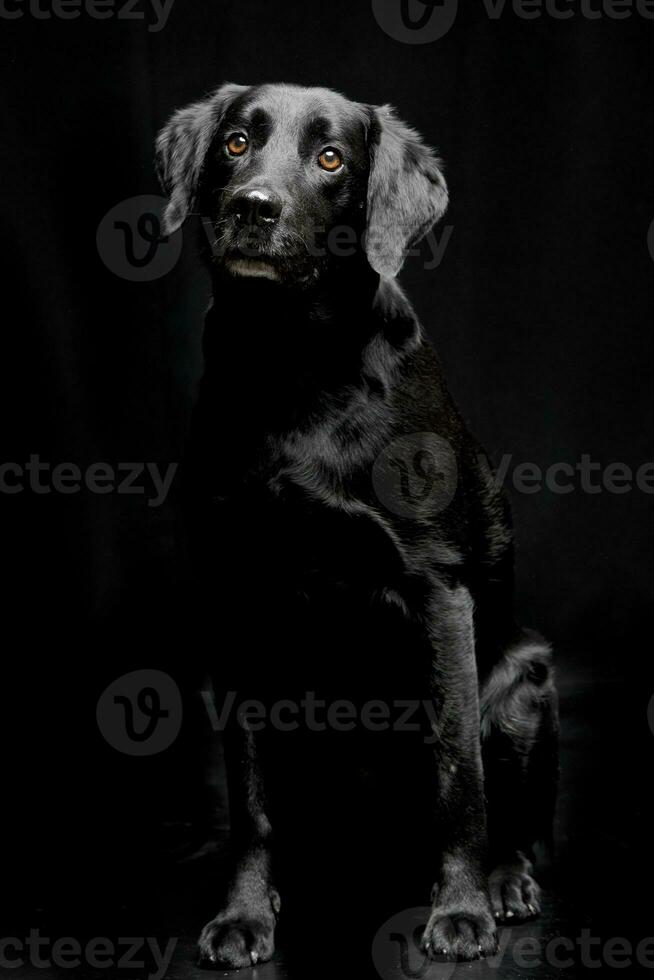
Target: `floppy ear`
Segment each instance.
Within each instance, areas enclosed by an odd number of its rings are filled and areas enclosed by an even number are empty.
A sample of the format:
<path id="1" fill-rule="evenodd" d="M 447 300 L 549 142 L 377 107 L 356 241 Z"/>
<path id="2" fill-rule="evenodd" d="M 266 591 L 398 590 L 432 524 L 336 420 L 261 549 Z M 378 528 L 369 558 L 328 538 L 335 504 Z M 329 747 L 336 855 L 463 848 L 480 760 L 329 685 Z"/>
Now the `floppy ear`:
<path id="1" fill-rule="evenodd" d="M 370 265 L 383 276 L 393 277 L 400 271 L 407 250 L 421 239 L 442 216 L 447 208 L 448 194 L 440 160 L 432 149 L 424 144 L 419 134 L 396 117 L 392 106 L 371 107 L 373 121 L 369 134 L 371 162 L 368 185 L 367 211 L 366 251 Z"/>
<path id="2" fill-rule="evenodd" d="M 229 104 L 240 94 L 247 91 L 247 86 L 226 83 L 204 99 L 175 112 L 156 138 L 156 169 L 162 187 L 170 200 L 163 213 L 163 228 L 165 234 L 171 234 L 181 226 L 193 206 L 201 170 L 212 139 L 220 120 Z"/>

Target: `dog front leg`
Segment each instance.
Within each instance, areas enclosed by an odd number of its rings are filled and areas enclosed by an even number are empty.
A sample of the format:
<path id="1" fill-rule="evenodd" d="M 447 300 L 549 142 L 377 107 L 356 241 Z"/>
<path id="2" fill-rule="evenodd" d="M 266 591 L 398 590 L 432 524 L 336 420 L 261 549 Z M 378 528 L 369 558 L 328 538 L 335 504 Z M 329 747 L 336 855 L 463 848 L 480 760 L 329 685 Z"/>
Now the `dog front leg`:
<path id="1" fill-rule="evenodd" d="M 224 746 L 230 802 L 231 841 L 235 863 L 223 909 L 203 928 L 199 941 L 199 959 L 231 968 L 252 966 L 270 959 L 274 951 L 274 931 L 280 907 L 280 897 L 272 882 L 271 863 L 271 828 L 266 814 L 262 774 L 257 753 L 256 735 L 235 721 L 224 732 Z"/>
<path id="2" fill-rule="evenodd" d="M 487 838 L 479 728 L 479 704 L 472 615 L 472 601 L 467 590 L 460 586 L 453 589 L 442 588 L 432 601 L 431 636 L 434 652 L 431 692 L 435 709 L 433 727 L 433 765 L 436 771 L 436 821 L 440 865 L 432 894 L 432 911 L 421 942 L 430 956 L 440 955 L 468 960 L 493 953 L 497 947 L 497 936 L 486 885 Z"/>

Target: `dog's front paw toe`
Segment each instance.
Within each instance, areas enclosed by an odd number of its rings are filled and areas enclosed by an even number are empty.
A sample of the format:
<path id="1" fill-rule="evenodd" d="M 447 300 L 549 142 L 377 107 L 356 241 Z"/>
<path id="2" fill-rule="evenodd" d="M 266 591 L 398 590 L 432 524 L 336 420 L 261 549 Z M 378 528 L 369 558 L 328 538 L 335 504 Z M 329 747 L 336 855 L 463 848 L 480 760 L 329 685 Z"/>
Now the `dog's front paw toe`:
<path id="1" fill-rule="evenodd" d="M 490 876 L 489 882 L 492 910 L 497 921 L 511 920 L 522 921 L 536 917 L 540 911 L 540 888 L 532 876 L 520 868 L 510 865 L 503 865 L 494 870 Z"/>
<path id="2" fill-rule="evenodd" d="M 489 912 L 459 912 L 435 908 L 432 912 L 423 936 L 422 945 L 425 952 L 431 957 L 444 956 L 448 959 L 473 960 L 481 957 L 493 955 L 497 950 L 498 946 L 494 920 Z"/>
<path id="3" fill-rule="evenodd" d="M 198 944 L 199 962 L 213 964 L 236 969 L 257 965 L 270 959 L 274 952 L 274 919 L 251 917 L 245 914 L 233 916 L 224 914 L 209 922 L 202 931 Z"/>

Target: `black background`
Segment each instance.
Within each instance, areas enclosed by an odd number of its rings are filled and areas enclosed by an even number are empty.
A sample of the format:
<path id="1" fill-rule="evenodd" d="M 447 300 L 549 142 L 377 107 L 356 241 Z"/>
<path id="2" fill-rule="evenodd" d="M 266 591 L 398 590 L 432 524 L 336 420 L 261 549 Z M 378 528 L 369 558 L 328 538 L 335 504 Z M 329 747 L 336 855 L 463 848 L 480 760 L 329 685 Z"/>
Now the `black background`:
<path id="1" fill-rule="evenodd" d="M 163 31 L 148 31 L 148 20 L 37 20 L 31 13 L 2 23 L 2 217 L 3 327 L 0 353 L 3 459 L 24 464 L 32 452 L 48 462 L 178 461 L 200 366 L 201 319 L 210 293 L 190 228 L 181 259 L 167 276 L 150 282 L 128 282 L 105 267 L 96 247 L 97 226 L 109 208 L 134 195 L 159 192 L 152 166 L 154 136 L 171 111 L 227 80 L 248 83 L 286 81 L 335 87 L 357 101 L 392 104 L 441 151 L 447 165 L 453 233 L 441 267 L 428 273 L 414 257 L 401 277 L 441 355 L 460 409 L 497 462 L 505 452 L 517 463 L 577 462 L 585 452 L 601 463 L 623 462 L 634 468 L 653 459 L 651 395 L 654 265 L 646 240 L 653 214 L 654 23 L 634 14 L 628 19 L 522 20 L 509 10 L 493 21 L 480 3 L 463 5 L 449 34 L 432 44 L 410 45 L 393 40 L 375 22 L 370 3 L 231 0 L 201 4 L 176 0 Z M 190 683 L 225 639 L 198 634 L 176 557 L 172 496 L 158 509 L 139 496 L 34 494 L 2 495 L 3 634 L 7 865 L 10 909 L 52 902 L 95 909 L 104 894 L 135 893 L 158 862 L 160 817 L 183 822 L 199 770 L 192 733 L 164 755 L 148 760 L 125 759 L 104 743 L 95 724 L 95 704 L 105 685 L 128 669 L 160 666 Z M 518 602 L 522 620 L 544 631 L 555 646 L 563 695 L 564 743 L 583 747 L 564 760 L 564 804 L 559 819 L 560 875 L 574 903 L 609 935 L 638 934 L 640 906 L 629 892 L 634 860 L 641 876 L 650 862 L 648 798 L 654 738 L 646 718 L 652 683 L 653 497 L 636 489 L 624 494 L 586 494 L 578 486 L 572 494 L 511 492 L 518 537 Z"/>

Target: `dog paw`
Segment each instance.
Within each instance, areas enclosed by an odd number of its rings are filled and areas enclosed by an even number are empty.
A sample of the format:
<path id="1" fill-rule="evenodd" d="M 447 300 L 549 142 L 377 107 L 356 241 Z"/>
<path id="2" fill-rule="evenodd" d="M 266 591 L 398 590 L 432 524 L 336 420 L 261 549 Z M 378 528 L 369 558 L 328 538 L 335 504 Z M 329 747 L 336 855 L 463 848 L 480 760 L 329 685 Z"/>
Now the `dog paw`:
<path id="1" fill-rule="evenodd" d="M 495 923 L 486 898 L 481 892 L 471 909 L 459 908 L 438 904 L 433 908 L 422 939 L 422 948 L 431 959 L 440 956 L 453 959 L 469 961 L 494 954 L 499 949 Z"/>
<path id="2" fill-rule="evenodd" d="M 274 952 L 274 936 L 276 921 L 275 914 L 280 906 L 278 896 L 274 892 L 269 906 L 266 902 L 261 908 L 227 908 L 206 925 L 202 931 L 198 943 L 199 963 L 204 964 L 213 964 L 234 969 L 255 966 L 271 959 Z"/>
<path id="3" fill-rule="evenodd" d="M 540 911 L 540 888 L 532 876 L 519 866 L 508 864 L 498 866 L 491 874 L 489 878 L 489 888 L 493 913 L 497 921 L 523 921 L 537 916 Z"/>

